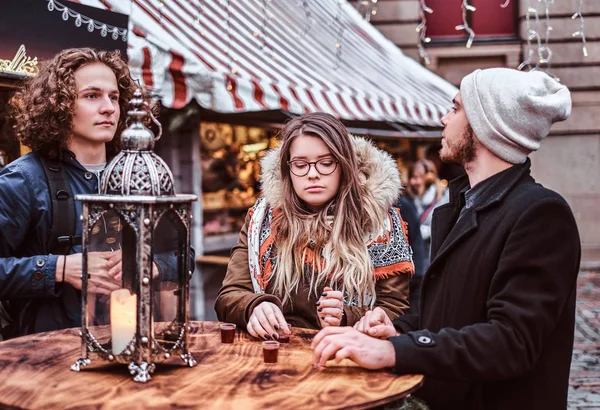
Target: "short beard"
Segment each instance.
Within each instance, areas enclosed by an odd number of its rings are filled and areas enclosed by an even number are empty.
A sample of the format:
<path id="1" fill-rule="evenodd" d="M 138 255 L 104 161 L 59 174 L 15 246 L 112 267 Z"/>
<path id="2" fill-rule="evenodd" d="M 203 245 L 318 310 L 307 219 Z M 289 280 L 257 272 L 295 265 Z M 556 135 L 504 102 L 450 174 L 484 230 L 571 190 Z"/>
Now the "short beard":
<path id="1" fill-rule="evenodd" d="M 461 134 L 458 143 L 454 146 L 452 151 L 446 156 L 440 155 L 441 160 L 445 162 L 453 162 L 459 164 L 464 167 L 467 164 L 475 160 L 477 153 L 477 142 L 470 124 L 468 124 Z"/>

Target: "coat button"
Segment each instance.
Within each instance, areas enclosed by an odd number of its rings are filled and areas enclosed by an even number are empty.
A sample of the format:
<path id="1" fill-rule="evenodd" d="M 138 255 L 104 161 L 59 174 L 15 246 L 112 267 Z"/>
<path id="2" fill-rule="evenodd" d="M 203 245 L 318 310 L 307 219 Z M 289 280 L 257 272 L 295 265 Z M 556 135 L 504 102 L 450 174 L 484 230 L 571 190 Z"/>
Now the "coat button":
<path id="1" fill-rule="evenodd" d="M 36 262 L 36 266 L 39 267 L 43 267 L 45 265 L 45 261 L 42 259 L 38 259 Z"/>
<path id="2" fill-rule="evenodd" d="M 426 336 L 420 336 L 418 339 L 419 343 L 426 345 L 431 344 L 432 341 L 431 338 L 430 338 Z"/>
<path id="3" fill-rule="evenodd" d="M 38 270 L 34 272 L 34 276 L 33 274 L 35 280 L 40 280 L 42 279 L 44 275 L 43 276 L 43 272 L 42 272 Z"/>
<path id="4" fill-rule="evenodd" d="M 84 175 L 85 179 L 90 180 L 92 177 L 92 173 L 90 172 L 86 172 Z"/>

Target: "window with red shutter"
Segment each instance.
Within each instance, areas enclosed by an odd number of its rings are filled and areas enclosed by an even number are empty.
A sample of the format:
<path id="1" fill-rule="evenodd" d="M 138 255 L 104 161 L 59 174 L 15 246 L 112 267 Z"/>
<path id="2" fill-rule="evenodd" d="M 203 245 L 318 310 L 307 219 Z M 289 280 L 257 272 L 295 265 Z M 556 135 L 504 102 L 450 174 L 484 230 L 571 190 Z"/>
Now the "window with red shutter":
<path id="1" fill-rule="evenodd" d="M 511 0 L 507 8 L 500 7 L 506 0 L 470 0 L 470 4 L 475 7 L 477 11 L 468 13 L 468 22 L 475 32 L 478 40 L 516 37 L 518 24 L 518 0 Z M 426 0 L 426 4 L 434 10 L 434 14 L 427 14 L 427 36 L 435 40 L 461 40 L 468 36 L 464 31 L 457 31 L 455 27 L 462 24 L 462 0 Z"/>

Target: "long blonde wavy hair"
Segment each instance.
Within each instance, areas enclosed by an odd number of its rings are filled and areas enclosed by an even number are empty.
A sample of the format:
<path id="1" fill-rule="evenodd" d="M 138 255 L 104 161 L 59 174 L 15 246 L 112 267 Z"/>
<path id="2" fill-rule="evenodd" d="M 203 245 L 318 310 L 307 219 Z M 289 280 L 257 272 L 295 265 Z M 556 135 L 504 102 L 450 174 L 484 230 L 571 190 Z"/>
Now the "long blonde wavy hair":
<path id="1" fill-rule="evenodd" d="M 358 163 L 348 131 L 340 121 L 331 115 L 323 113 L 311 113 L 296 118 L 287 123 L 281 132 L 280 165 L 282 197 L 280 211 L 273 216 L 273 226 L 276 232 L 277 262 L 274 267 L 273 284 L 274 292 L 283 298 L 283 303 L 291 303 L 293 293 L 297 293 L 300 283 L 309 281 L 309 293 L 317 293 L 317 285 L 327 285 L 343 292 L 350 301 L 358 300 L 361 305 L 367 295 L 376 295 L 372 266 L 365 242 L 365 232 L 372 232 L 375 228 L 368 207 L 363 206 L 364 189 L 360 184 Z M 315 210 L 302 201 L 294 191 L 288 166 L 290 145 L 299 136 L 316 136 L 326 144 L 341 170 L 338 192 L 330 202 Z M 327 224 L 327 215 L 333 215 L 333 225 Z M 308 251 L 311 240 L 314 244 L 313 251 Z"/>

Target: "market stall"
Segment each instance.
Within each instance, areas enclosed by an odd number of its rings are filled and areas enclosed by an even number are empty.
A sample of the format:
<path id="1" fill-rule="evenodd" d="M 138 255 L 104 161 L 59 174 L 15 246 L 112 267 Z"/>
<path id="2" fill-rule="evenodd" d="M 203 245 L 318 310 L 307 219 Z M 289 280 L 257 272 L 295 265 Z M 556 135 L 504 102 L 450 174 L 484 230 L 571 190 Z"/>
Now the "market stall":
<path id="1" fill-rule="evenodd" d="M 258 160 L 281 124 L 294 115 L 315 111 L 325 111 L 345 120 L 353 132 L 381 139 L 381 144 L 400 149 L 392 139 L 409 139 L 440 138 L 439 118 L 445 113 L 456 88 L 406 56 L 363 18 L 349 2 L 248 1 L 243 3 L 231 1 L 167 1 L 137 0 L 130 2 L 107 0 L 80 0 L 81 3 L 129 15 L 128 52 L 132 74 L 159 96 L 164 106 L 177 112 L 168 114 L 167 139 L 157 150 L 168 159 L 182 188 L 202 196 L 204 202 L 195 209 L 194 244 L 199 254 L 228 250 L 234 245 L 241 211 L 252 203 L 258 191 L 255 180 L 238 181 L 258 174 Z M 401 146 L 408 155 L 417 148 L 403 142 Z M 236 188 L 233 174 L 239 173 Z M 255 142 L 245 140 L 261 135 Z"/>

